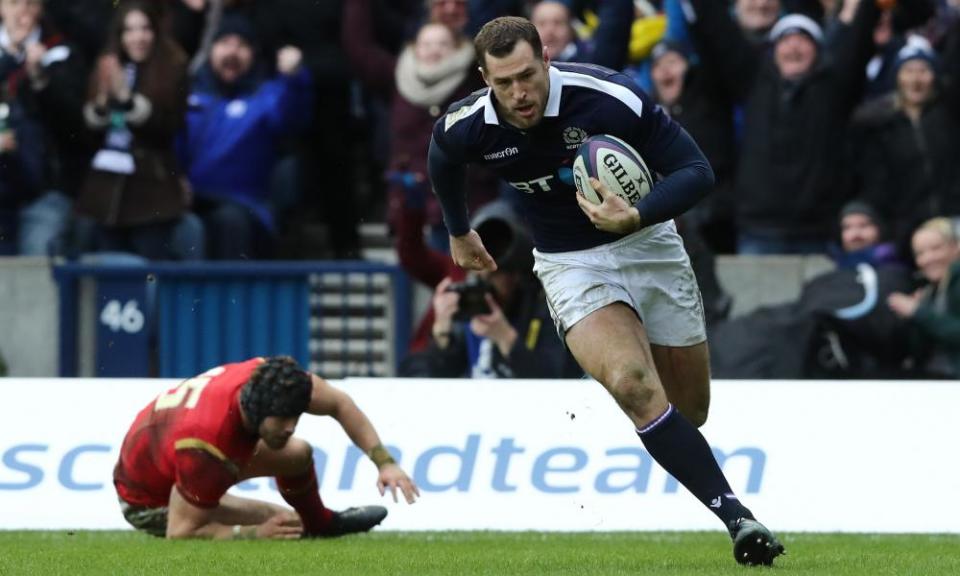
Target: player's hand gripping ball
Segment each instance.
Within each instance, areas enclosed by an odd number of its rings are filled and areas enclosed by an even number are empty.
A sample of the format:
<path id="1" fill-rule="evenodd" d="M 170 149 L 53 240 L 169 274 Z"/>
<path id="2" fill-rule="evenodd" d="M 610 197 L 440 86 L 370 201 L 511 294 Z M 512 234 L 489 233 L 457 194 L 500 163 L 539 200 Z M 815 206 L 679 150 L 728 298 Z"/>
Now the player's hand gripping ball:
<path id="1" fill-rule="evenodd" d="M 596 178 L 606 186 L 608 190 L 618 195 L 632 206 L 650 191 L 653 184 L 651 173 L 637 151 L 621 139 L 608 135 L 596 135 L 589 138 L 578 147 L 572 169 L 574 184 L 579 194 L 594 204 L 598 204 L 602 201 L 588 181 L 590 177 Z"/>

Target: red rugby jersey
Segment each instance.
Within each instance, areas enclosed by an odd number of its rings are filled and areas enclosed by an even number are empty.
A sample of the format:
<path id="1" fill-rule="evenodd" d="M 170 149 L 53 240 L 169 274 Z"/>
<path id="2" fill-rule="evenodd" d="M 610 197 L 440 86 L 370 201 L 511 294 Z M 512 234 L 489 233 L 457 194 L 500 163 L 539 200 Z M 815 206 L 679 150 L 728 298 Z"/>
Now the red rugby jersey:
<path id="1" fill-rule="evenodd" d="M 251 457 L 259 437 L 244 430 L 239 407 L 240 390 L 263 359 L 258 358 L 214 368 L 184 382 L 159 396 L 139 413 L 124 440 L 114 474 L 114 483 L 120 497 L 128 503 L 154 508 L 168 505 L 171 489 L 175 485 L 183 498 L 198 507 L 215 508 L 224 493 L 239 480 L 238 471 Z"/>

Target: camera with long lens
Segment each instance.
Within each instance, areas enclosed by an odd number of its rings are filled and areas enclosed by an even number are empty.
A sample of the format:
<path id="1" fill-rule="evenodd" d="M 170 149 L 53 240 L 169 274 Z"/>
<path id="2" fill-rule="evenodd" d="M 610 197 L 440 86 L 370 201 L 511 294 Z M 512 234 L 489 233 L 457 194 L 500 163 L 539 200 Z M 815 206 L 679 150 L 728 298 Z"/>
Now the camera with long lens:
<path id="1" fill-rule="evenodd" d="M 458 308 L 452 319 L 457 322 L 465 322 L 478 315 L 490 314 L 491 310 L 486 300 L 486 294 L 492 293 L 492 286 L 482 278 L 474 276 L 463 282 L 450 284 L 445 291 L 459 293 Z"/>

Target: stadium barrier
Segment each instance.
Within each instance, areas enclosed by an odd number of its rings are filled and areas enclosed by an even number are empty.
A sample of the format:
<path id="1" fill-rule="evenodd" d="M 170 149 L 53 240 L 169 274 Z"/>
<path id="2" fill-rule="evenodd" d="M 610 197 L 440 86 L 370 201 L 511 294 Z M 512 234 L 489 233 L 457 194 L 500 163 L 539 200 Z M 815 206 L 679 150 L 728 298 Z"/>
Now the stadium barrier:
<path id="1" fill-rule="evenodd" d="M 719 522 L 650 459 L 628 422 L 600 386 L 590 381 L 520 381 L 349 379 L 334 383 L 348 391 L 369 416 L 401 464 L 421 487 L 422 500 L 413 506 L 381 499 L 375 488 L 376 471 L 330 418 L 303 417 L 297 434 L 315 445 L 315 460 L 325 502 L 334 508 L 386 501 L 390 511 L 384 530 L 718 530 Z M 960 426 L 953 414 L 960 403 L 960 384 L 955 382 L 721 381 L 714 384 L 711 418 L 703 429 L 735 491 L 772 529 L 793 531 L 960 532 L 960 518 L 953 500 L 960 491 L 960 465 L 953 456 Z M 124 529 L 110 475 L 123 436 L 137 411 L 159 393 L 176 384 L 173 380 L 91 379 L 0 379 L 2 436 L 0 446 L 0 529 Z M 239 494 L 281 502 L 270 479 L 253 479 L 233 489 Z"/>
<path id="2" fill-rule="evenodd" d="M 4 357 L 12 375 L 23 377 L 79 376 L 88 377 L 98 376 L 95 351 L 95 332 L 97 311 L 94 306 L 95 281 L 87 277 L 75 277 L 75 330 L 65 332 L 73 335 L 72 370 L 60 373 L 59 366 L 60 307 L 58 300 L 58 285 L 51 272 L 61 261 L 44 257 L 0 257 L 0 325 L 16 326 L 16 330 L 0 331 L 0 352 Z M 722 286 L 734 297 L 733 316 L 748 313 L 756 307 L 795 300 L 803 282 L 830 263 L 810 256 L 718 256 L 717 273 Z M 379 337 L 390 327 L 392 312 L 372 318 L 370 327 L 366 327 L 360 317 L 345 317 L 335 314 L 311 319 L 311 332 L 327 331 L 333 335 L 326 351 L 322 342 L 313 341 L 311 354 L 327 356 L 347 355 L 333 360 L 352 371 L 367 367 L 357 359 L 366 348 L 359 350 L 363 339 L 359 337 L 362 330 L 372 330 L 376 339 L 371 351 L 379 359 L 373 366 L 388 375 L 392 365 L 388 357 L 396 348 Z M 412 316 L 416 318 L 430 306 L 432 291 L 417 283 L 410 282 L 410 291 L 413 301 Z M 107 317 L 113 324 L 123 319 L 123 306 L 108 311 Z M 379 292 L 378 298 L 394 296 L 375 285 L 370 288 Z M 102 264 L 115 259 L 96 255 L 92 259 Z M 110 368 L 122 355 L 117 354 L 102 369 Z M 337 287 L 327 286 L 328 298 L 333 298 Z M 337 334 L 343 330 L 353 330 L 345 340 Z M 386 287 L 393 291 L 392 276 L 387 275 Z M 337 365 L 320 368 L 333 375 Z M 350 283 L 358 284 L 369 276 L 363 275 Z M 128 309 L 128 322 L 137 315 Z M 114 374 L 138 377 L 145 374 Z M 369 309 L 380 304 L 371 301 Z"/>
<path id="3" fill-rule="evenodd" d="M 60 371 L 60 376 L 137 377 L 143 376 L 186 377 L 216 365 L 259 355 L 290 354 L 302 364 L 331 377 L 393 375 L 407 348 L 412 324 L 409 279 L 397 266 L 365 262 L 250 262 L 154 263 L 134 261 L 123 264 L 64 264 L 52 270 L 59 287 L 60 311 Z"/>

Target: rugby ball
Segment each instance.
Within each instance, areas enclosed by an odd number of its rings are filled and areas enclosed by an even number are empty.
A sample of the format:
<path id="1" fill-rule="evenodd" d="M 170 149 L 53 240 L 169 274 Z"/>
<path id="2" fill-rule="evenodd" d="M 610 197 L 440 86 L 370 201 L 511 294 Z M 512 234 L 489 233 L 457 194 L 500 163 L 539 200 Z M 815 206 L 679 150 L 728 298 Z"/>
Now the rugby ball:
<path id="1" fill-rule="evenodd" d="M 577 150 L 572 169 L 574 184 L 579 194 L 592 203 L 599 204 L 602 200 L 589 183 L 590 176 L 596 178 L 606 186 L 608 190 L 618 195 L 632 205 L 650 192 L 653 183 L 650 171 L 637 151 L 623 140 L 609 135 L 595 135 L 584 141 Z"/>

